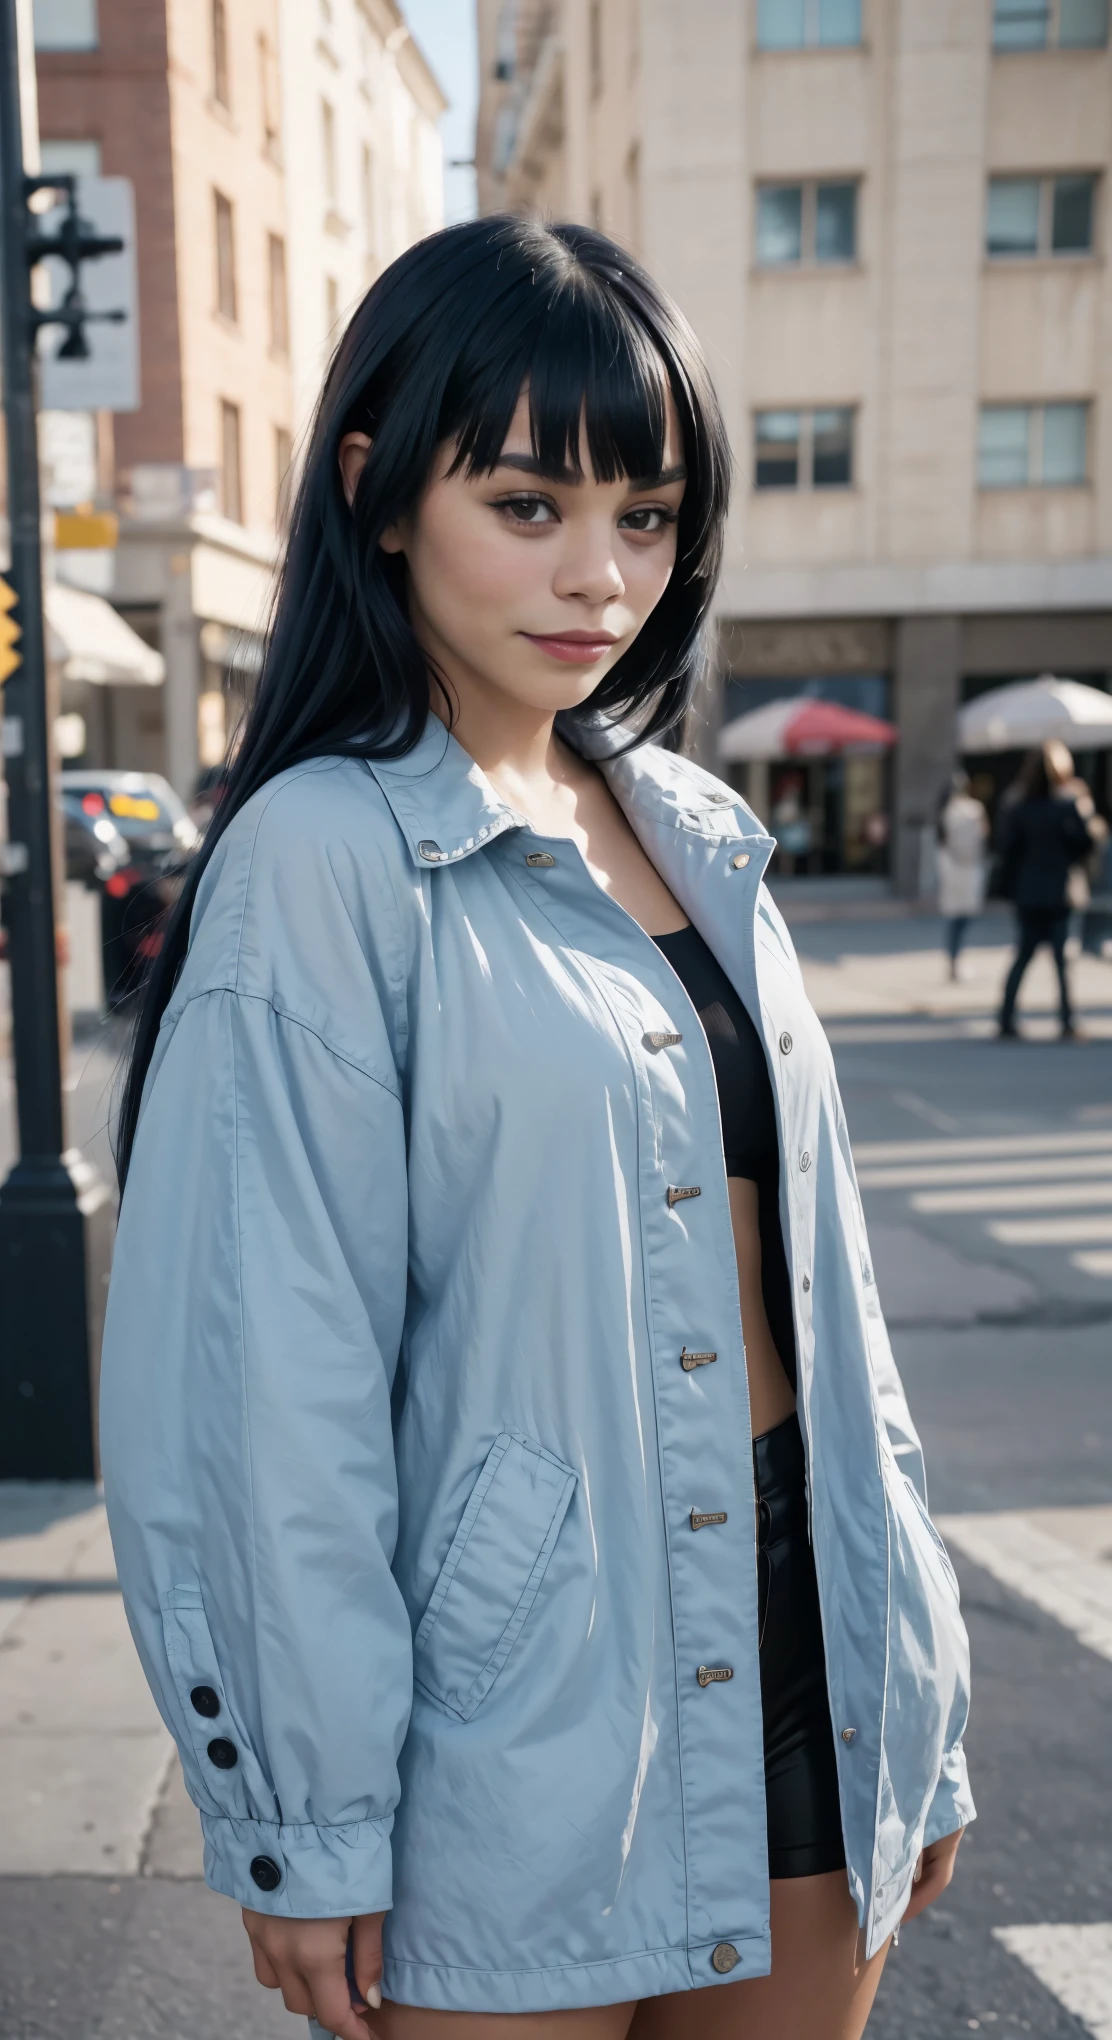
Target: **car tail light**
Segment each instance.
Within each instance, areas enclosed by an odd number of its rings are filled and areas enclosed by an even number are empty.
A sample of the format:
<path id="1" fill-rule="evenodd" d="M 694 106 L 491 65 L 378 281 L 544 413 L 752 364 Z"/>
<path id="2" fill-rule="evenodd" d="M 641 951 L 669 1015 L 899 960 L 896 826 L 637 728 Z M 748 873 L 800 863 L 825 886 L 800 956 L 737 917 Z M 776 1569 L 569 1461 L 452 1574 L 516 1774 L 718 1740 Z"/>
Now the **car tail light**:
<path id="1" fill-rule="evenodd" d="M 106 805 L 104 798 L 99 792 L 91 791 L 82 796 L 81 805 L 84 813 L 90 816 L 96 816 L 104 813 Z"/>

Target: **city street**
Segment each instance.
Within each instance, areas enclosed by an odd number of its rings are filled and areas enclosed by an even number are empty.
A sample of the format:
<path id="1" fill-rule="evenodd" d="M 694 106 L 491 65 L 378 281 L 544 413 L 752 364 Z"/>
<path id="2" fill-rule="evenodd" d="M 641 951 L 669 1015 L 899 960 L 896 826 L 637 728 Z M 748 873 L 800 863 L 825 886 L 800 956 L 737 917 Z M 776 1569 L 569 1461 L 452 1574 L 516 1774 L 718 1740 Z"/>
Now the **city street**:
<path id="1" fill-rule="evenodd" d="M 890 1960 L 869 2030 L 879 2040 L 948 2040 L 988 2030 L 1112 2040 L 1112 1143 L 1112 962 L 1083 958 L 1074 971 L 1085 1042 L 1058 1044 L 1047 958 L 1031 969 L 1020 1012 L 1028 1040 L 1001 1044 L 991 1034 L 1011 924 L 995 912 L 979 923 L 958 984 L 946 982 L 937 921 L 926 917 L 814 918 L 798 908 L 792 926 L 811 993 L 829 1028 L 853 1137 L 880 1289 L 931 1475 L 931 1498 L 960 1578 L 974 1655 L 974 1707 L 967 1743 L 979 1814 L 946 1899 L 906 1932 Z M 0 1498 L 0 2032 L 3 2040 L 253 2040 L 305 2030 L 255 1985 L 236 1908 L 201 1884 L 196 1822 L 128 1642 L 96 1492 L 13 1490 Z M 71 1133 L 102 1160 L 113 1045 L 80 1040 L 71 1065 Z"/>

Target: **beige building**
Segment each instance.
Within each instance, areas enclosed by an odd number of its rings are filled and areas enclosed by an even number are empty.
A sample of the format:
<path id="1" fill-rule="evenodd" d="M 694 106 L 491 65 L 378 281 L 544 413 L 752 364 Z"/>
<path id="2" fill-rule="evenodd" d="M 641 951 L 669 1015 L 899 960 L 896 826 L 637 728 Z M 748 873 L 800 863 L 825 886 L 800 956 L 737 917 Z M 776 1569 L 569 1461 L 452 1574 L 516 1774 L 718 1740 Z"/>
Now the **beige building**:
<path id="1" fill-rule="evenodd" d="M 894 874 L 905 892 L 920 889 L 935 801 L 952 761 L 954 708 L 986 686 L 1049 669 L 1105 686 L 1112 682 L 1112 293 L 1108 185 L 1112 162 L 1112 77 L 1107 0 L 676 0 L 672 0 L 479 0 L 482 92 L 478 139 L 481 202 L 591 219 L 630 244 L 677 295 L 710 352 L 736 452 L 737 484 L 719 612 L 720 680 L 695 741 L 710 759 L 723 721 L 799 690 L 894 720 L 900 737 L 891 764 L 879 753 L 814 764 L 786 759 L 733 768 L 796 849 L 795 870 Z"/>
<path id="2" fill-rule="evenodd" d="M 165 660 L 164 685 L 89 687 L 80 705 L 89 730 L 85 762 L 160 770 L 187 796 L 202 766 L 217 765 L 258 667 L 298 433 L 308 418 L 338 323 L 381 264 L 440 219 L 439 89 L 412 43 L 395 0 L 34 0 L 40 131 L 46 167 L 129 177 L 136 199 L 141 393 L 137 411 L 86 421 L 95 455 L 92 484 L 80 490 L 122 510 L 116 553 L 59 556 L 59 571 L 108 598 Z M 62 414 L 51 432 L 74 475 L 80 467 L 78 414 Z"/>

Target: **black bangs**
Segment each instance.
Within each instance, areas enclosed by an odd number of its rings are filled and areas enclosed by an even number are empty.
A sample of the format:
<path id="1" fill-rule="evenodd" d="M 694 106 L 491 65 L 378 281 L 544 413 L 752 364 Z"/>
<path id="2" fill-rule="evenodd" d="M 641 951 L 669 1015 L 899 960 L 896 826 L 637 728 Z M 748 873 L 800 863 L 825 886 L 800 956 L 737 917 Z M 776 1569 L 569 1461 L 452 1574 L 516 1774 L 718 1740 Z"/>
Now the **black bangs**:
<path id="1" fill-rule="evenodd" d="M 727 436 L 705 359 L 680 310 L 632 257 L 602 234 L 575 224 L 550 225 L 502 214 L 448 228 L 410 247 L 378 277 L 352 318 L 333 358 L 305 451 L 258 689 L 227 769 L 226 788 L 200 849 L 190 862 L 142 991 L 118 1128 L 117 1163 L 122 1188 L 159 1025 L 186 953 L 193 902 L 212 852 L 244 803 L 275 775 L 313 756 L 401 757 L 421 740 L 434 698 L 449 727 L 454 713 L 451 692 L 422 647 L 410 619 L 405 557 L 380 545 L 385 530 L 416 510 L 445 445 L 455 442 L 454 467 L 489 473 L 502 453 L 522 390 L 528 390 L 533 455 L 553 477 L 581 475 L 583 427 L 591 470 L 600 481 L 653 482 L 663 469 L 669 391 L 676 410 L 687 479 L 677 521 L 675 565 L 662 596 L 635 638 L 585 702 L 565 712 L 561 727 L 603 718 L 622 725 L 624 742 L 675 741 L 707 668 L 706 631 L 721 558 L 731 467 Z M 350 502 L 338 463 L 345 433 L 365 432 L 371 445 Z"/>
<path id="2" fill-rule="evenodd" d="M 442 437 L 459 441 L 452 471 L 489 472 L 499 461 L 522 390 L 527 390 L 533 455 L 548 475 L 582 477 L 582 426 L 591 468 L 596 479 L 608 484 L 622 477 L 648 481 L 660 474 L 664 463 L 669 372 L 657 345 L 624 302 L 606 296 L 593 277 L 571 267 L 531 281 L 513 346 L 504 344 L 496 356 L 480 345 L 473 360 L 461 358 L 448 390 L 441 420 Z"/>

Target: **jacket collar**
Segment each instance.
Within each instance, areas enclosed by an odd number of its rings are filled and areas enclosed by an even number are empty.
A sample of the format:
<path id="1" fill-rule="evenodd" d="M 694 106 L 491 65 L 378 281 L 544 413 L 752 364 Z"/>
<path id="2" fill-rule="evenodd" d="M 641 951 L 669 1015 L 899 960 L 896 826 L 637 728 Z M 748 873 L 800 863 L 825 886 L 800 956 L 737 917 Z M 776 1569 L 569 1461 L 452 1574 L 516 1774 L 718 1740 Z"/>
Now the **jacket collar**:
<path id="1" fill-rule="evenodd" d="M 426 869 L 459 861 L 509 829 L 532 829 L 529 819 L 513 809 L 439 719 L 430 713 L 418 745 L 402 758 L 367 760 L 405 838 L 416 866 Z M 738 793 L 688 758 L 646 742 L 615 756 L 630 739 L 630 729 L 601 718 L 587 726 L 560 716 L 556 723 L 562 738 L 597 764 L 626 814 L 703 836 L 728 836 L 770 842 Z"/>

